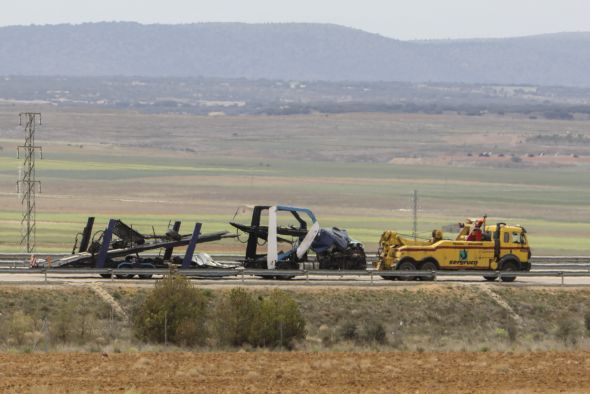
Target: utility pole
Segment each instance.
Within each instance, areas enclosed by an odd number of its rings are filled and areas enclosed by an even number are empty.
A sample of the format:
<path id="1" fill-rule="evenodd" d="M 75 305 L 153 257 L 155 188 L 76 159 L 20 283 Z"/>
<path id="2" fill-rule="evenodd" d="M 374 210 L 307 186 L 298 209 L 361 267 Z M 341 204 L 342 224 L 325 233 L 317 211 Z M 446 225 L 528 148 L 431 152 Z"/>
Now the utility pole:
<path id="1" fill-rule="evenodd" d="M 41 126 L 41 114 L 28 112 L 19 114 L 19 125 L 24 126 L 25 138 L 24 145 L 17 147 L 17 159 L 23 158 L 23 162 L 19 172 L 19 178 L 17 182 L 17 192 L 21 200 L 22 209 L 21 230 L 21 244 L 27 253 L 33 253 L 35 246 L 36 222 L 36 211 L 35 198 L 37 191 L 41 192 L 41 182 L 36 180 L 35 165 L 36 151 L 38 150 L 42 160 L 42 148 L 35 145 L 35 132 L 37 124 Z"/>
<path id="2" fill-rule="evenodd" d="M 414 240 L 417 240 L 417 232 L 418 212 L 418 191 L 414 189 L 413 194 L 412 200 L 413 206 L 413 236 Z"/>

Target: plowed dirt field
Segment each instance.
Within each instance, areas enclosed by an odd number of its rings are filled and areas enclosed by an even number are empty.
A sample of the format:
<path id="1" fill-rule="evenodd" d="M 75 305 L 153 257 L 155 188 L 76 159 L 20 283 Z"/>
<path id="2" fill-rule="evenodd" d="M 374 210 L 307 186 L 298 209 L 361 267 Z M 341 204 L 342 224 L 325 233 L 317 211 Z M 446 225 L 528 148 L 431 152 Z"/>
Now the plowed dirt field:
<path id="1" fill-rule="evenodd" d="M 107 354 L 94 353 L 0 354 L 0 392 L 129 392 L 138 393 L 211 392 L 397 392 L 557 392 L 590 392 L 590 352 L 508 353 L 350 353 L 153 353 Z"/>

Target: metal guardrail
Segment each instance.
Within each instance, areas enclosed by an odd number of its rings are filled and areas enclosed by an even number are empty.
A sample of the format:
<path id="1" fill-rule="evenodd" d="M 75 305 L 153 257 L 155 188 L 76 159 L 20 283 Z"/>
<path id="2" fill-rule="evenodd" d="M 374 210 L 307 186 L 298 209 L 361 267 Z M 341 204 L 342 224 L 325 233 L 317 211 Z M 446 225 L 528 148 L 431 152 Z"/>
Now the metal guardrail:
<path id="1" fill-rule="evenodd" d="M 572 264 L 570 265 L 586 264 L 590 265 L 590 256 L 533 256 L 530 261 L 532 265 L 553 264 Z M 28 253 L 0 253 L 0 266 L 6 266 L 9 264 L 20 264 L 21 266 L 28 263 L 32 254 Z M 71 255 L 71 253 L 50 253 L 39 252 L 32 255 L 45 259 L 50 258 L 54 261 Z M 217 260 L 236 260 L 244 257 L 242 254 L 211 254 L 212 257 Z M 377 258 L 377 254 L 367 254 L 367 260 L 372 261 Z M 158 254 L 141 254 L 145 257 L 154 257 L 159 256 Z"/>
<path id="2" fill-rule="evenodd" d="M 138 275 L 146 276 L 159 275 L 166 275 L 172 272 L 194 278 L 218 278 L 235 277 L 245 283 L 246 278 L 267 277 L 289 279 L 293 277 L 305 277 L 305 282 L 309 282 L 311 276 L 339 277 L 341 279 L 355 277 L 369 277 L 371 285 L 376 277 L 391 278 L 431 278 L 461 276 L 459 277 L 488 276 L 498 279 L 514 277 L 552 277 L 561 278 L 561 285 L 565 285 L 565 277 L 590 277 L 590 272 L 570 271 L 539 271 L 535 272 L 501 271 L 383 271 L 372 270 L 360 271 L 314 270 L 276 270 L 272 271 L 259 269 L 188 269 L 183 270 L 155 269 L 84 269 L 36 268 L 32 269 L 14 268 L 0 268 L 0 274 L 43 275 L 47 284 L 49 275 L 58 275 L 62 276 L 71 274 L 98 275 L 104 275 L 112 280 L 118 277 L 125 278 Z"/>

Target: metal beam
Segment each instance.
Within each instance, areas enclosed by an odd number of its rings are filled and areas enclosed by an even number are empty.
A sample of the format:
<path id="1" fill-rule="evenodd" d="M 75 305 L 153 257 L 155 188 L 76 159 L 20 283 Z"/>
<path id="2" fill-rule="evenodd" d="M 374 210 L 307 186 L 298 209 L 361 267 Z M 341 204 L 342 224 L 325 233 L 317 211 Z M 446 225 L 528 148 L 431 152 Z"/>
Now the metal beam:
<path id="1" fill-rule="evenodd" d="M 193 233 L 185 254 L 182 265 L 182 269 L 187 269 L 190 267 L 195 250 L 198 238 L 199 238 L 202 225 L 202 223 L 197 222 L 194 229 Z"/>
<path id="2" fill-rule="evenodd" d="M 88 248 L 90 239 L 92 235 L 92 231 L 95 219 L 94 217 L 88 217 L 86 226 L 85 227 L 82 234 L 82 238 L 79 249 L 79 253 L 84 252 L 86 252 Z"/>
<path id="3" fill-rule="evenodd" d="M 101 247 L 99 251 L 98 258 L 96 262 L 96 268 L 104 268 L 105 262 L 106 262 L 107 254 L 112 238 L 114 228 L 118 221 L 114 219 L 110 219 L 107 229 L 104 231 L 103 236 Z"/>
<path id="4" fill-rule="evenodd" d="M 165 251 L 163 258 L 164 261 L 169 261 L 172 257 L 174 247 L 168 247 L 170 248 L 166 248 Z M 177 233 L 179 233 L 181 225 L 181 221 L 175 221 L 174 226 L 173 224 L 172 230 L 176 232 Z"/>

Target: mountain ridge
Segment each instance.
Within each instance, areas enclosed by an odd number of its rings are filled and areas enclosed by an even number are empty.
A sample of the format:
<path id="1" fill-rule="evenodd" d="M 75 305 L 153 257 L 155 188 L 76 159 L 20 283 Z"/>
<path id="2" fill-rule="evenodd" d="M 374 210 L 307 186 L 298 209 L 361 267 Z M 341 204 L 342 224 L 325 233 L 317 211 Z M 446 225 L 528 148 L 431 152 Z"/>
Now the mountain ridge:
<path id="1" fill-rule="evenodd" d="M 481 38 L 453 40 L 420 40 L 404 41 L 365 31 L 333 24 L 299 23 L 270 23 L 260 24 L 213 22 L 174 25 L 164 24 L 142 24 L 134 22 L 98 22 L 94 23 L 0 27 L 0 75 L 196 77 L 297 80 L 434 82 L 556 85 L 571 86 L 590 86 L 590 75 L 585 74 L 590 65 L 590 32 L 565 32 L 509 38 Z"/>

